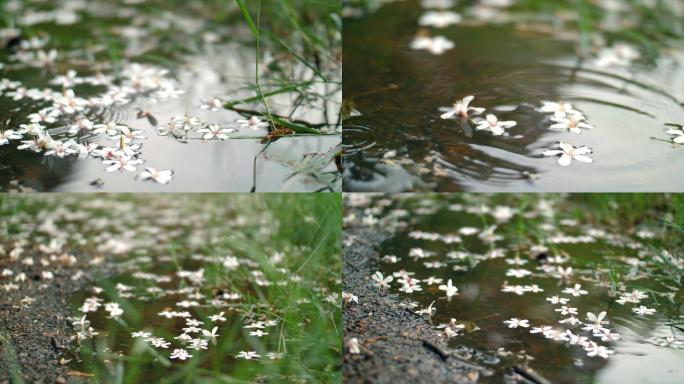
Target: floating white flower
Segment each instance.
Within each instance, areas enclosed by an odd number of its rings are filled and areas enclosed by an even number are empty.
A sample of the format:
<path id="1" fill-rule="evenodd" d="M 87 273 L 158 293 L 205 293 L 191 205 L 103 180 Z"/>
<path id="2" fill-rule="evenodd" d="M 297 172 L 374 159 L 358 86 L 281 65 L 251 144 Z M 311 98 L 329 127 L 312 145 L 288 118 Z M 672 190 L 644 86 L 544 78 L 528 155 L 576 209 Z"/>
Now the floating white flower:
<path id="1" fill-rule="evenodd" d="M 587 319 L 589 322 L 585 324 L 584 330 L 595 332 L 600 332 L 604 329 L 603 325 L 609 324 L 609 321 L 603 320 L 607 314 L 606 311 L 603 311 L 597 315 L 588 311 L 587 315 Z"/>
<path id="2" fill-rule="evenodd" d="M 640 315 L 650 315 L 655 313 L 656 311 L 655 309 L 649 308 L 643 305 L 640 305 L 642 306 L 632 308 L 632 310 L 635 314 Z"/>
<path id="3" fill-rule="evenodd" d="M 565 306 L 566 305 L 562 306 L 560 307 L 562 308 L 555 309 L 556 312 L 560 312 L 561 315 L 575 315 L 579 312 L 577 312 L 577 308 L 573 307 Z"/>
<path id="4" fill-rule="evenodd" d="M 140 159 L 136 159 L 125 155 L 121 155 L 109 160 L 104 160 L 103 163 L 110 166 L 105 170 L 108 172 L 112 172 L 121 170 L 125 170 L 133 172 L 136 171 L 136 165 L 142 164 L 144 162 Z"/>
<path id="5" fill-rule="evenodd" d="M 684 144 L 684 127 L 676 129 L 670 129 L 665 132 L 667 133 L 674 136 L 672 139 L 674 143 L 680 144 Z"/>
<path id="6" fill-rule="evenodd" d="M 239 358 L 248 359 L 246 360 L 257 359 L 261 357 L 261 356 L 254 351 L 240 351 L 236 357 Z"/>
<path id="7" fill-rule="evenodd" d="M 486 110 L 482 108 L 471 107 L 470 104 L 476 97 L 471 95 L 463 98 L 463 100 L 457 100 L 454 104 L 453 108 L 450 108 L 447 112 L 442 114 L 439 118 L 446 119 L 450 119 L 455 116 L 467 118 L 470 117 L 470 111 L 474 115 L 479 115 Z"/>
<path id="8" fill-rule="evenodd" d="M 445 293 L 448 298 L 454 296 L 458 294 L 458 288 L 452 285 L 452 281 L 453 280 L 449 279 L 446 285 L 440 285 L 439 288 L 440 290 L 445 291 Z"/>
<path id="9" fill-rule="evenodd" d="M 455 44 L 450 40 L 445 37 L 441 36 L 432 37 L 428 36 L 416 36 L 410 45 L 411 49 L 416 50 L 426 50 L 435 55 L 440 55 L 449 50 L 454 48 Z"/>
<path id="10" fill-rule="evenodd" d="M 263 128 L 267 128 L 270 124 L 268 122 L 262 121 L 259 117 L 255 116 L 253 116 L 248 119 L 241 119 L 236 121 L 237 124 L 242 128 L 249 128 L 253 130 L 258 130 Z"/>
<path id="11" fill-rule="evenodd" d="M 15 131 L 10 129 L 11 130 L 0 130 L 0 145 L 8 144 L 9 140 L 14 140 L 21 139 L 23 136 Z"/>
<path id="12" fill-rule="evenodd" d="M 441 28 L 460 23 L 462 20 L 462 16 L 456 12 L 448 11 L 428 11 L 419 18 L 418 23 L 421 26 Z"/>
<path id="13" fill-rule="evenodd" d="M 186 115 L 182 115 L 178 116 L 171 117 L 171 120 L 176 128 L 186 131 L 192 130 L 201 125 L 202 125 L 202 121 L 199 118 Z"/>
<path id="14" fill-rule="evenodd" d="M 552 304 L 559 304 L 563 305 L 567 303 L 569 300 L 570 299 L 560 297 L 556 295 L 545 299 L 548 301 Z"/>
<path id="15" fill-rule="evenodd" d="M 192 357 L 192 355 L 188 353 L 185 349 L 174 349 L 174 350 L 170 356 L 170 359 L 174 359 L 185 360 Z"/>
<path id="16" fill-rule="evenodd" d="M 555 118 L 564 118 L 569 115 L 577 117 L 583 117 L 582 113 L 574 108 L 570 103 L 564 102 L 560 102 L 542 101 L 542 107 L 538 110 L 543 113 L 553 113 Z"/>
<path id="17" fill-rule="evenodd" d="M 47 68 L 53 65 L 56 60 L 58 56 L 58 52 L 54 49 L 49 50 L 51 51 L 46 52 L 42 50 L 36 52 L 35 62 L 30 63 L 36 67 L 42 67 Z"/>
<path id="18" fill-rule="evenodd" d="M 229 128 L 223 128 L 218 124 L 211 124 L 204 128 L 198 129 L 196 133 L 203 133 L 202 140 L 208 140 L 216 138 L 221 140 L 225 140 L 229 139 L 228 133 L 234 132 L 236 130 Z"/>
<path id="19" fill-rule="evenodd" d="M 599 356 L 603 358 L 607 358 L 615 352 L 613 351 L 608 349 L 607 347 L 598 345 L 596 343 L 592 343 L 590 342 L 585 348 L 586 353 L 587 351 L 587 356 L 593 357 L 594 356 Z"/>
<path id="20" fill-rule="evenodd" d="M 488 114 L 485 119 L 478 124 L 476 128 L 478 130 L 482 130 L 491 131 L 493 135 L 498 136 L 507 135 L 506 129 L 516 126 L 518 122 L 512 121 L 499 121 L 497 117 L 492 114 Z"/>
<path id="21" fill-rule="evenodd" d="M 506 276 L 510 276 L 518 278 L 522 278 L 531 274 L 532 273 L 528 270 L 524 269 L 508 269 L 506 273 Z"/>
<path id="22" fill-rule="evenodd" d="M 634 46 L 624 43 L 616 43 L 611 47 L 601 50 L 595 64 L 601 67 L 614 66 L 619 66 L 628 67 L 636 60 L 641 59 L 641 53 Z"/>
<path id="23" fill-rule="evenodd" d="M 588 291 L 582 289 L 581 285 L 579 284 L 575 284 L 574 287 L 570 288 L 565 288 L 562 292 L 576 297 L 579 296 L 588 294 Z"/>
<path id="24" fill-rule="evenodd" d="M 28 118 L 31 123 L 46 123 L 50 124 L 56 122 L 56 118 L 59 117 L 59 111 L 55 110 L 46 109 L 42 109 L 39 111 L 34 113 L 28 114 Z"/>
<path id="25" fill-rule="evenodd" d="M 168 184 L 172 180 L 174 173 L 172 170 L 163 170 L 159 171 L 154 168 L 150 167 L 146 167 L 144 171 L 139 174 L 138 177 L 141 180 L 146 180 L 151 179 L 158 183 L 163 184 Z"/>
<path id="26" fill-rule="evenodd" d="M 587 156 L 587 155 L 592 153 L 591 148 L 585 146 L 579 147 L 575 147 L 567 143 L 561 142 L 557 144 L 558 149 L 547 150 L 543 152 L 543 156 L 560 156 L 557 163 L 562 166 L 569 166 L 572 160 L 588 163 L 592 163 L 594 160 Z"/>
<path id="27" fill-rule="evenodd" d="M 529 320 L 516 318 L 511 318 L 510 320 L 506 320 L 502 321 L 509 327 L 507 328 L 516 328 L 521 327 L 526 328 L 530 327 L 529 322 Z"/>
<path id="28" fill-rule="evenodd" d="M 556 123 L 550 126 L 550 129 L 568 131 L 577 134 L 581 134 L 582 129 L 593 130 L 594 126 L 584 122 L 584 116 L 567 115 L 564 117 L 555 117 L 551 119 Z"/>
<path id="29" fill-rule="evenodd" d="M 217 98 L 214 98 L 206 100 L 201 100 L 201 103 L 200 108 L 205 109 L 212 111 L 216 111 L 223 108 L 223 102 L 221 99 Z"/>

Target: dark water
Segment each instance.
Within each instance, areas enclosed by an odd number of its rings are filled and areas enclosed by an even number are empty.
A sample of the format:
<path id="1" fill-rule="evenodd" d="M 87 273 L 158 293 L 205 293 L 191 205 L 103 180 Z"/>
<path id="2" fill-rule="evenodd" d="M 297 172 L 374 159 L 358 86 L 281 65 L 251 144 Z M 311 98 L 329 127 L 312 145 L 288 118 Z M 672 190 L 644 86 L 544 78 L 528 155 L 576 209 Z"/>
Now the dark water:
<path id="1" fill-rule="evenodd" d="M 224 101 L 237 100 L 254 96 L 253 86 L 256 54 L 252 35 L 238 16 L 227 23 L 219 20 L 220 12 L 237 12 L 234 4 L 217 10 L 204 3 L 159 4 L 155 2 L 123 1 L 116 2 L 97 1 L 34 4 L 30 2 L 6 4 L 3 13 L 21 28 L 23 41 L 30 36 L 50 37 L 43 50 L 57 49 L 59 55 L 55 65 L 47 69 L 31 68 L 10 59 L 16 48 L 6 48 L 0 51 L 0 62 L 6 66 L 0 72 L 0 77 L 20 82 L 28 88 L 60 90 L 59 86 L 49 84 L 50 80 L 73 69 L 82 77 L 98 73 L 114 77 L 132 63 L 141 63 L 157 69 L 168 69 L 166 78 L 185 94 L 155 102 L 149 95 L 138 95 L 131 103 L 84 112 L 95 123 L 111 120 L 143 132 L 141 157 L 146 162 L 134 172 L 107 172 L 99 159 L 56 158 L 16 149 L 16 141 L 0 146 L 0 186 L 3 190 L 24 188 L 49 191 L 161 191 L 166 192 L 227 191 L 311 191 L 340 186 L 334 164 L 329 164 L 320 171 L 332 173 L 318 180 L 307 175 L 292 175 L 306 154 L 327 152 L 340 143 L 340 135 L 335 133 L 341 95 L 332 84 L 314 84 L 310 92 L 329 96 L 325 98 L 299 100 L 297 93 L 285 93 L 269 98 L 270 113 L 323 126 L 331 135 L 291 137 L 278 140 L 267 146 L 259 140 L 267 131 L 242 128 L 228 136 L 245 138 L 202 143 L 198 136 L 186 143 L 156 134 L 155 125 L 164 126 L 174 116 L 189 114 L 209 123 L 220 123 L 223 127 L 238 128 L 234 122 L 255 113 L 262 115 L 263 105 L 253 102 L 239 105 L 247 114 L 224 109 L 213 111 L 199 108 L 201 101 L 217 97 Z M 261 48 L 262 84 L 265 92 L 281 87 L 280 74 L 268 72 L 270 66 L 280 66 L 294 82 L 309 80 L 313 75 L 306 67 L 274 55 L 267 46 Z M 16 129 L 27 121 L 27 116 L 48 104 L 24 99 L 17 102 L 5 94 L 0 96 L 0 129 Z M 166 185 L 136 180 L 135 176 L 147 166 L 175 172 L 173 181 Z M 74 88 L 77 97 L 99 96 L 106 88 L 77 84 Z M 68 118 L 47 127 L 53 138 L 67 140 L 63 127 L 71 125 Z M 110 146 L 117 144 L 102 134 L 93 136 L 79 136 L 75 139 Z M 74 14 L 78 18 L 67 24 L 60 24 L 52 12 Z M 331 68 L 328 74 L 332 81 L 340 77 L 340 68 Z M 148 110 L 156 122 L 138 116 L 139 109 Z M 49 15 L 45 21 L 30 21 L 37 15 Z"/>
<path id="2" fill-rule="evenodd" d="M 553 29 L 554 24 L 543 26 L 556 34 L 538 33 L 533 23 L 515 22 L 493 24 L 475 22 L 464 7 L 454 8 L 465 15 L 461 24 L 444 28 L 428 28 L 432 36 L 443 35 L 455 43 L 455 48 L 438 55 L 410 49 L 411 41 L 418 31 L 418 19 L 423 12 L 417 1 L 389 3 L 365 17 L 344 19 L 344 96 L 346 105 L 357 112 L 344 122 L 344 139 L 346 158 L 345 189 L 351 191 L 411 191 L 426 190 L 449 191 L 680 191 L 684 186 L 681 175 L 684 152 L 681 147 L 650 138 L 669 139 L 665 131 L 671 126 L 684 124 L 682 54 L 679 50 L 668 51 L 652 67 L 635 63 L 630 66 L 598 66 L 595 59 L 579 59 L 576 40 L 563 35 L 568 31 Z M 461 125 L 457 120 L 440 120 L 440 109 L 469 95 L 475 95 L 474 105 L 498 116 L 500 120 L 513 120 L 517 122 L 506 138 Z M 584 114 L 595 129 L 581 134 L 549 130 L 550 118 L 536 110 L 542 101 L 567 101 Z M 592 148 L 593 164 L 574 162 L 568 167 L 560 167 L 553 158 L 542 157 L 542 153 L 559 141 Z"/>
<path id="3" fill-rule="evenodd" d="M 581 203 L 559 200 L 543 204 L 510 202 L 517 212 L 508 220 L 497 221 L 492 214 L 497 207 L 485 197 L 466 196 L 462 198 L 441 196 L 429 198 L 404 197 L 391 199 L 376 196 L 370 204 L 369 215 L 376 215 L 382 225 L 399 225 L 396 234 L 383 244 L 381 254 L 398 256 L 398 262 L 382 262 L 379 269 L 385 276 L 395 273 L 390 291 L 415 304 L 414 312 L 433 304 L 436 309 L 431 322 L 436 326 L 455 319 L 466 328 L 449 341 L 454 352 L 487 367 L 488 371 L 480 376 L 480 382 L 498 383 L 510 376 L 513 367 L 527 365 L 553 383 L 642 383 L 646 382 L 681 383 L 684 355 L 682 330 L 667 324 L 681 321 L 682 285 L 667 278 L 667 268 L 654 261 L 653 254 L 660 251 L 660 226 L 638 228 L 654 231 L 654 238 L 640 238 L 634 229 L 607 227 L 579 219 L 577 213 L 587 209 Z M 513 318 L 528 319 L 531 327 L 546 325 L 562 331 L 569 329 L 615 351 L 607 359 L 588 356 L 581 346 L 552 340 L 530 332 L 531 328 L 508 328 L 502 321 Z M 577 309 L 577 318 L 586 322 L 586 313 L 607 311 L 608 329 L 620 335 L 619 340 L 604 342 L 578 327 L 558 323 L 566 317 L 555 311 L 562 306 L 545 300 L 556 295 L 571 299 L 567 305 Z M 412 277 L 421 281 L 422 290 L 411 293 L 399 292 L 398 271 L 414 273 Z M 621 306 L 616 300 L 624 293 L 634 289 L 644 291 L 646 296 L 639 304 L 627 303 Z M 501 291 L 505 285 L 537 285 L 544 292 L 527 292 L 522 295 Z M 449 300 L 438 286 L 450 279 L 460 292 Z M 508 269 L 526 268 L 532 274 L 520 278 L 506 275 Z M 576 297 L 562 291 L 579 283 L 587 294 Z M 640 305 L 655 309 L 655 314 L 636 316 L 631 309 Z M 566 280 L 554 276 L 557 266 L 572 268 L 572 273 Z M 490 242 L 479 235 L 496 224 L 493 234 L 501 237 Z M 421 232 L 427 235 L 439 235 L 437 240 L 415 238 Z M 476 234 L 458 234 L 465 227 L 476 228 Z M 428 277 L 441 278 L 444 282 L 427 285 Z M 614 271 L 619 277 L 615 280 L 609 278 Z M 519 259 L 524 265 L 510 264 Z M 452 234 L 457 240 L 445 241 Z M 424 252 L 426 257 L 411 257 Z M 480 352 L 472 355 L 470 348 Z"/>

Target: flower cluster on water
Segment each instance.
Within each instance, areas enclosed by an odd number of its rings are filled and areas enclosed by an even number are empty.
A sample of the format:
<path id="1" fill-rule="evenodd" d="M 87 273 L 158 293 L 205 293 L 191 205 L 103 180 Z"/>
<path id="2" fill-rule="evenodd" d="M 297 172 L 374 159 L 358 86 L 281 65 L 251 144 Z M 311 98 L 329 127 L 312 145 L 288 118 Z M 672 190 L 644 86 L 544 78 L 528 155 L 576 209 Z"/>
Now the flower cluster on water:
<path id="1" fill-rule="evenodd" d="M 669 327 L 656 298 L 674 298 L 680 288 L 665 283 L 652 285 L 649 273 L 658 267 L 658 258 L 652 245 L 663 233 L 647 227 L 629 229 L 628 233 L 568 217 L 560 201 L 541 199 L 524 207 L 490 204 L 487 197 L 468 195 L 458 199 L 421 199 L 405 196 L 394 198 L 353 195 L 345 198 L 350 214 L 343 220 L 346 227 L 360 226 L 390 228 L 398 242 L 388 241 L 393 252 L 379 257 L 380 269 L 368 279 L 384 292 L 398 292 L 404 300 L 402 304 L 416 314 L 429 317 L 439 335 L 448 340 L 481 328 L 490 335 L 501 334 L 516 340 L 524 331 L 569 348 L 581 348 L 586 358 L 609 358 L 618 353 L 616 349 L 623 337 L 621 332 L 639 322 L 652 322 L 657 330 Z M 615 247 L 617 256 L 573 254 L 574 245 L 599 249 Z M 611 287 L 608 264 L 614 269 L 631 272 Z M 671 342 L 663 338 L 653 339 L 653 344 L 675 348 L 683 342 L 675 336 Z M 365 298 L 350 288 L 344 295 L 349 298 L 346 305 L 356 305 Z M 515 229 L 522 221 L 533 235 L 526 239 Z M 673 258 L 674 267 L 684 271 L 684 261 Z M 347 237 L 344 246 L 352 246 L 358 239 Z M 485 308 L 497 308 L 491 316 L 481 311 Z M 447 217 L 454 220 L 446 227 L 439 225 Z M 364 345 L 363 339 L 356 337 L 354 345 Z M 618 320 L 621 327 L 611 327 L 611 320 Z M 499 295 L 490 286 L 500 285 Z M 650 295 L 642 288 L 643 284 L 649 285 Z M 521 309 L 529 306 L 535 308 L 529 312 Z M 474 312 L 478 318 L 469 318 Z"/>

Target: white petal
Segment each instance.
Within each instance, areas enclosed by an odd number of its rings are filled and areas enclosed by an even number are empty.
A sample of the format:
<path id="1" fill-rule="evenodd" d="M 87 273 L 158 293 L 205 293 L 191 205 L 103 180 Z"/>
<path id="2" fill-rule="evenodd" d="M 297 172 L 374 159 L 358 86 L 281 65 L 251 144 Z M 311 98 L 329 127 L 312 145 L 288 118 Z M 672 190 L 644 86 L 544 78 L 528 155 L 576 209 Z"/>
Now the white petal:
<path id="1" fill-rule="evenodd" d="M 559 158 L 558 163 L 559 165 L 564 166 L 569 166 L 571 163 L 572 158 L 569 155 L 565 154 L 564 154 Z"/>
<path id="2" fill-rule="evenodd" d="M 455 110 L 452 110 L 448 112 L 441 115 L 440 118 L 443 119 L 449 119 L 453 117 L 456 112 Z"/>
<path id="3" fill-rule="evenodd" d="M 574 158 L 575 160 L 587 163 L 592 163 L 593 161 L 592 159 L 587 156 L 583 155 L 576 155 Z"/>
<path id="4" fill-rule="evenodd" d="M 568 125 L 565 123 L 556 123 L 558 124 L 554 124 L 549 127 L 550 129 L 559 130 L 564 130 L 568 129 Z"/>
<path id="5" fill-rule="evenodd" d="M 544 157 L 545 156 L 555 156 L 565 153 L 561 150 L 547 150 L 543 152 Z"/>

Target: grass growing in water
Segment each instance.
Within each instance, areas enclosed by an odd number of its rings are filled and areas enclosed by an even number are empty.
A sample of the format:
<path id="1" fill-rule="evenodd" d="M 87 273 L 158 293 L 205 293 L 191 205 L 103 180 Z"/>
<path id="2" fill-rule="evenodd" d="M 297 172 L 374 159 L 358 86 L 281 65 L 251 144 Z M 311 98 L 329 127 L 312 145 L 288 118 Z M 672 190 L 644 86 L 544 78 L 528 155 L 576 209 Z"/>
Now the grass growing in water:
<path id="1" fill-rule="evenodd" d="M 103 290 L 97 294 L 89 288 L 75 295 L 72 300 L 74 321 L 84 314 L 97 334 L 71 343 L 70 349 L 75 350 L 70 363 L 72 374 L 87 378 L 91 382 L 138 382 L 142 379 L 166 382 L 245 382 L 268 381 L 304 382 L 333 382 L 339 380 L 341 315 L 339 305 L 340 255 L 340 197 L 335 195 L 280 194 L 276 195 L 151 195 L 143 196 L 119 195 L 106 198 L 91 196 L 68 197 L 38 196 L 25 197 L 5 196 L 0 200 L 0 212 L 13 221 L 1 227 L 9 241 L 28 235 L 40 243 L 44 240 L 44 229 L 34 228 L 41 220 L 54 221 L 61 226 L 59 238 L 65 240 L 63 251 L 76 255 L 82 269 L 89 261 L 97 260 L 106 265 L 92 284 Z M 209 330 L 218 325 L 216 344 L 208 343 L 208 349 L 194 350 L 186 347 L 193 357 L 183 361 L 168 357 L 173 350 L 183 346 L 173 338 L 185 324 L 185 318 L 165 319 L 157 314 L 170 308 L 176 311 L 188 311 Z M 102 244 L 88 228 L 94 225 L 106 232 L 110 241 L 137 244 L 115 257 L 102 259 Z M 97 296 L 105 303 L 115 303 L 123 310 L 123 315 L 107 317 L 102 309 L 80 313 L 79 308 L 88 296 Z M 146 331 L 173 343 L 173 347 L 158 348 L 139 338 L 131 338 L 131 332 Z M 245 326 L 261 319 L 275 322 L 263 337 L 253 337 Z M 78 271 L 62 269 L 53 263 L 43 269 L 54 273 L 54 280 L 72 276 Z M 200 284 L 174 275 L 196 271 L 203 267 Z M 239 300 L 229 300 L 215 307 L 210 301 L 229 293 L 242 295 Z M 189 307 L 176 306 L 187 293 L 203 304 Z M 242 351 L 255 351 L 261 358 L 248 360 L 236 357 Z M 135 223 L 139 234 L 129 237 L 119 231 Z M 80 219 L 68 220 L 59 211 L 75 213 Z M 225 312 L 225 322 L 212 319 L 219 311 Z M 85 236 L 86 241 L 78 245 L 79 232 Z M 173 280 L 154 281 L 165 276 Z M 279 355 L 271 361 L 270 352 Z M 39 284 L 52 284 L 49 279 Z"/>

